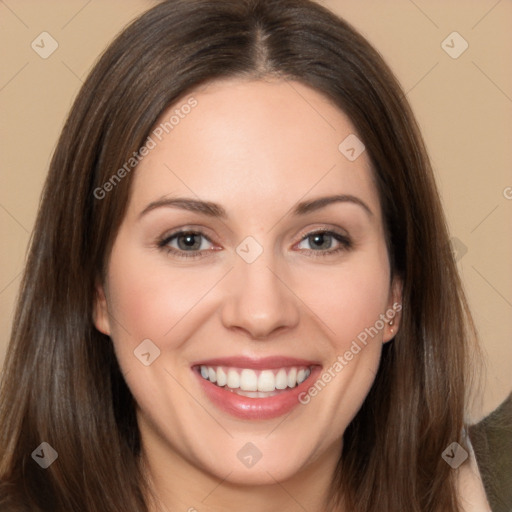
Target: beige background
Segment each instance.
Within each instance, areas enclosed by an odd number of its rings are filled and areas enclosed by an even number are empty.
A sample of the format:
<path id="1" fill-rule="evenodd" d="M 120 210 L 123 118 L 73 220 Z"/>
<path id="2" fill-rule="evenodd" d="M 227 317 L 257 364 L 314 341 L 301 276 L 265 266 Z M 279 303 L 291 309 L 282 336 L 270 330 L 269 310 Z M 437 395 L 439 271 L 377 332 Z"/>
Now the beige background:
<path id="1" fill-rule="evenodd" d="M 436 172 L 451 231 L 459 251 L 459 267 L 487 356 L 487 373 L 483 405 L 476 407 L 473 415 L 480 416 L 495 408 L 512 389 L 512 239 L 511 235 L 512 193 L 512 69 L 510 65 L 512 50 L 512 2 L 508 0 L 378 0 L 326 0 L 322 3 L 344 17 L 363 33 L 380 51 L 400 80 L 420 123 Z M 96 0 L 84 1 L 0 0 L 0 46 L 2 50 L 0 85 L 1 166 L 0 217 L 2 247 L 0 273 L 0 365 L 3 361 L 11 326 L 12 316 L 29 238 L 35 219 L 39 198 L 51 155 L 68 109 L 90 67 L 107 44 L 126 23 L 155 3 L 141 0 Z M 44 30 L 58 42 L 58 49 L 46 59 L 41 58 L 30 46 Z M 470 46 L 455 60 L 444 51 L 441 43 L 456 30 Z M 462 42 L 448 38 L 447 44 L 458 50 Z"/>

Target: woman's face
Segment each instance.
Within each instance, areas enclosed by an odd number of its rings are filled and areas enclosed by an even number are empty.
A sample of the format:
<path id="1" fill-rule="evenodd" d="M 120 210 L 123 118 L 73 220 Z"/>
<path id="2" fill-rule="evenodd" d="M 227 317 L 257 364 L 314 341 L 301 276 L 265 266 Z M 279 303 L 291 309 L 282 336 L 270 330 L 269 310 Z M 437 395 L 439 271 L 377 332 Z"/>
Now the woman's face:
<path id="1" fill-rule="evenodd" d="M 151 464 L 162 471 L 180 468 L 180 476 L 205 474 L 237 483 L 272 483 L 303 474 L 324 463 L 333 470 L 341 450 L 343 432 L 361 406 L 375 377 L 383 344 L 394 336 L 387 321 L 395 315 L 393 329 L 397 330 L 400 291 L 398 284 L 392 286 L 379 200 L 367 156 L 349 119 L 321 94 L 297 82 L 228 80 L 203 86 L 165 112 L 150 135 L 144 157 L 134 172 L 129 206 L 110 254 L 106 283 L 100 288 L 94 321 L 98 329 L 110 335 L 125 379 L 135 398 L 143 448 Z"/>

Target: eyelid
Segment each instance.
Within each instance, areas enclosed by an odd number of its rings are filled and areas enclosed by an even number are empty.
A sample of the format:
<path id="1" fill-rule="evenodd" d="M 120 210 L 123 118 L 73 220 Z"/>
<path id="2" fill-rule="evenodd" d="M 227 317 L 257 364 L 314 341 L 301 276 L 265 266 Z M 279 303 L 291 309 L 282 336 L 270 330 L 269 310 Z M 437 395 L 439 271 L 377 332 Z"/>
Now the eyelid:
<path id="1" fill-rule="evenodd" d="M 183 234 L 190 234 L 199 235 L 203 237 L 212 243 L 213 243 L 209 237 L 203 232 L 199 230 L 195 229 L 177 229 L 179 230 L 168 233 L 159 238 L 163 241 L 171 239 L 178 235 Z"/>
<path id="2" fill-rule="evenodd" d="M 317 233 L 333 233 L 338 235 L 341 237 L 350 238 L 350 234 L 347 230 L 340 227 L 340 226 L 327 223 L 320 223 L 316 222 L 318 223 L 311 224 L 305 228 L 301 229 L 295 237 L 300 241 L 309 236 L 313 235 Z"/>
<path id="3" fill-rule="evenodd" d="M 198 258 L 206 256 L 209 253 L 219 250 L 214 241 L 204 232 L 204 228 L 197 228 L 190 226 L 181 226 L 159 237 L 156 242 L 156 245 L 158 249 L 164 250 L 175 255 L 179 258 Z M 175 240 L 180 235 L 184 235 L 187 234 L 193 234 L 202 237 L 215 247 L 208 249 L 204 249 L 192 251 L 184 251 L 170 246 L 171 241 Z"/>
<path id="4" fill-rule="evenodd" d="M 345 230 L 337 226 L 317 224 L 315 227 L 309 227 L 301 231 L 298 236 L 300 241 L 309 236 L 313 235 L 317 233 L 335 233 L 341 237 L 350 238 L 349 233 Z"/>
<path id="5" fill-rule="evenodd" d="M 320 227 L 318 228 L 314 228 L 305 232 L 301 237 L 299 241 L 294 244 L 294 247 L 308 239 L 318 234 L 326 235 L 332 237 L 338 244 L 338 248 L 324 250 L 302 249 L 302 250 L 309 254 L 313 254 L 315 256 L 327 256 L 337 254 L 343 251 L 347 251 L 353 247 L 353 241 L 349 234 L 345 232 L 344 233 L 335 228 Z"/>
<path id="6" fill-rule="evenodd" d="M 164 241 L 169 239 L 177 235 L 185 233 L 192 233 L 200 235 L 207 239 L 207 240 L 213 244 L 212 237 L 207 234 L 208 229 L 202 226 L 198 226 L 191 224 L 180 226 L 175 228 L 164 232 L 165 233 L 158 237 L 158 241 Z"/>

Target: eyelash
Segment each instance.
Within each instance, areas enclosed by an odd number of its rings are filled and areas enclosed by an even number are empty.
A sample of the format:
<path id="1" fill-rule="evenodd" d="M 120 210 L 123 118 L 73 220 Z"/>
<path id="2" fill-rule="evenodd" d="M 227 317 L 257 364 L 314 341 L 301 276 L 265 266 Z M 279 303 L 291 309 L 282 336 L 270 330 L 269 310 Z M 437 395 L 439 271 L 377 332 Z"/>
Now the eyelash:
<path id="1" fill-rule="evenodd" d="M 206 235 L 198 231 L 192 230 L 181 230 L 164 237 L 158 241 L 158 247 L 163 250 L 165 250 L 168 254 L 171 253 L 175 255 L 180 258 L 196 258 L 201 257 L 202 252 L 212 252 L 210 251 L 184 251 L 178 250 L 174 248 L 168 247 L 168 244 L 175 238 L 181 235 L 190 235 L 201 236 L 207 240 L 208 242 L 213 243 Z"/>
<path id="2" fill-rule="evenodd" d="M 168 253 L 172 253 L 179 258 L 200 258 L 204 253 L 211 252 L 211 250 L 197 251 L 184 251 L 169 247 L 168 244 L 174 239 L 182 235 L 190 235 L 201 236 L 211 243 L 213 243 L 205 234 L 199 231 L 191 230 L 181 230 L 164 237 L 157 241 L 157 245 L 159 249 L 164 250 Z M 320 229 L 308 233 L 301 238 L 299 244 L 305 240 L 316 235 L 328 235 L 333 237 L 340 244 L 338 248 L 324 251 L 320 250 L 306 250 L 307 253 L 317 257 L 325 257 L 340 253 L 340 252 L 352 249 L 352 241 L 346 236 L 334 231 Z"/>
<path id="3" fill-rule="evenodd" d="M 316 235 L 326 235 L 330 236 L 339 243 L 338 247 L 334 249 L 324 250 L 305 250 L 307 254 L 313 255 L 315 257 L 325 257 L 340 253 L 352 249 L 352 242 L 348 236 L 344 235 L 335 231 L 330 230 L 326 230 L 318 229 L 320 230 L 315 230 L 303 236 L 299 242 L 300 243 L 307 239 Z"/>

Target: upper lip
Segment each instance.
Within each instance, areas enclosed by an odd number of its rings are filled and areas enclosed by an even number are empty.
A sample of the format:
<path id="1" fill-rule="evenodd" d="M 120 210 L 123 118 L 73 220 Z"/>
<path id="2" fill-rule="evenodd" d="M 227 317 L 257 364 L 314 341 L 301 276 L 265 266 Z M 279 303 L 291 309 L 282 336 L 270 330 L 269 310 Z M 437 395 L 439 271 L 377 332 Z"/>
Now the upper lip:
<path id="1" fill-rule="evenodd" d="M 265 369 L 275 369 L 289 367 L 298 367 L 302 366 L 307 367 L 321 364 L 316 361 L 295 358 L 283 356 L 272 356 L 261 358 L 254 358 L 243 356 L 232 356 L 230 357 L 216 358 L 198 361 L 191 366 L 219 366 L 239 368 L 244 368 L 260 370 Z"/>

